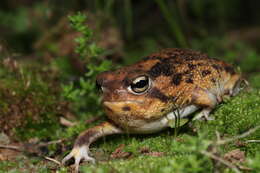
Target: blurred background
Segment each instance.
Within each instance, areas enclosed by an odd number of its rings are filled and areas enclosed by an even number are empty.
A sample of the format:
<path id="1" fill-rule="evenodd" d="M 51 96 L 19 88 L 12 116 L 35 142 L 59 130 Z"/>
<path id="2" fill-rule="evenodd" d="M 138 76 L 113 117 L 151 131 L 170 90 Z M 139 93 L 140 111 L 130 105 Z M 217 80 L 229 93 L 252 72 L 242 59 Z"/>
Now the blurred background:
<path id="1" fill-rule="evenodd" d="M 51 0 L 40 1 L 34 0 L 2 0 L 0 8 L 0 18 L 1 52 L 5 49 L 15 55 L 14 57 L 21 56 L 25 56 L 29 57 L 36 56 L 43 59 L 56 58 L 62 56 L 70 56 L 71 50 L 73 46 L 73 40 L 74 34 L 68 26 L 68 20 L 67 16 L 78 11 L 88 14 L 89 18 L 87 21 L 88 25 L 92 28 L 100 46 L 118 55 L 117 58 L 130 59 L 137 54 L 145 54 L 153 52 L 160 48 L 171 47 L 184 47 L 197 49 L 205 52 L 212 53 L 215 49 L 219 49 L 218 54 L 220 54 L 227 49 L 235 49 L 243 44 L 250 49 L 258 50 L 260 46 L 259 20 L 260 16 L 259 8 L 260 2 L 255 0 L 248 1 L 236 0 L 213 0 L 209 1 L 205 0 L 159 0 L 149 1 L 126 0 L 122 1 L 116 0 L 96 0 L 92 1 L 82 0 L 75 1 L 63 0 L 65 1 Z M 239 61 L 239 57 L 244 55 L 237 55 L 237 61 Z M 127 56 L 132 53 L 134 56 Z"/>

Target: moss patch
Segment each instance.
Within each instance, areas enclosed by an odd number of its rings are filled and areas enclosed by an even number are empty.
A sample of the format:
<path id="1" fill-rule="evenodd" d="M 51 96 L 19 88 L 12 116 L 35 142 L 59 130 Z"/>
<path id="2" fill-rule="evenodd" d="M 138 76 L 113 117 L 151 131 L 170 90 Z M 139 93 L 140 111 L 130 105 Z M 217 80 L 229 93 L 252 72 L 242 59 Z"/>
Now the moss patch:
<path id="1" fill-rule="evenodd" d="M 16 67 L 11 66 L 11 64 L 19 64 L 15 61 L 11 60 L 7 63 L 7 60 L 3 60 L 3 61 L 0 67 L 1 68 L 0 75 L 0 107 L 1 105 L 0 114 L 1 117 L 0 122 L 1 130 L 8 135 L 17 139 L 19 138 L 23 140 L 29 139 L 34 137 L 41 138 L 49 137 L 50 133 L 54 133 L 59 127 L 58 121 L 59 107 L 61 110 L 61 105 L 59 101 L 58 92 L 58 87 L 50 80 L 51 76 L 48 81 L 43 78 L 39 69 L 35 71 L 31 69 L 30 70 L 20 65 L 16 65 Z"/>

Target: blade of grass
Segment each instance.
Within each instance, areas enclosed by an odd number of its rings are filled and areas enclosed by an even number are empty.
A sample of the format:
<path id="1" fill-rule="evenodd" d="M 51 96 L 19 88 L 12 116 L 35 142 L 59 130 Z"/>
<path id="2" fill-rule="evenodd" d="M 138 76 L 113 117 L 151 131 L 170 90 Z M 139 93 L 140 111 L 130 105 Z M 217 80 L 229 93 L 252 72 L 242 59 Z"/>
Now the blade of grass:
<path id="1" fill-rule="evenodd" d="M 125 0 L 124 3 L 125 20 L 126 28 L 126 33 L 128 38 L 131 38 L 132 36 L 133 30 L 132 30 L 133 28 L 133 24 L 132 26 L 133 21 L 131 20 L 133 20 L 132 15 L 132 5 L 131 0 Z"/>
<path id="2" fill-rule="evenodd" d="M 170 10 L 167 6 L 164 0 L 155 0 L 155 1 L 159 7 L 163 15 L 163 16 L 169 25 L 170 28 L 173 35 L 176 39 L 178 44 L 182 47 L 188 47 L 188 44 L 183 32 L 182 31 L 182 30 L 179 23 L 178 24 L 178 20 L 177 16 L 170 12 Z"/>

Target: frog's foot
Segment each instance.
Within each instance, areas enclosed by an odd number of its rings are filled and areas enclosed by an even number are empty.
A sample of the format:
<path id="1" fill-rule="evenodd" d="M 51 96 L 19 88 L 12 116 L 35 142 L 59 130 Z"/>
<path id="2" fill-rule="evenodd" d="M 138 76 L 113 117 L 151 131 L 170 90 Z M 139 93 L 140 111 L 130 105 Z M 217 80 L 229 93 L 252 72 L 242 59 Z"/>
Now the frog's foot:
<path id="1" fill-rule="evenodd" d="M 214 120 L 214 117 L 209 117 L 210 113 L 212 110 L 213 109 L 207 108 L 204 109 L 193 118 L 193 120 L 206 120 L 207 121 Z"/>
<path id="2" fill-rule="evenodd" d="M 79 168 L 80 161 L 82 160 L 89 161 L 93 163 L 95 162 L 95 159 L 89 156 L 89 147 L 91 143 L 92 143 L 99 138 L 103 136 L 114 134 L 118 134 L 123 132 L 122 130 L 117 127 L 113 124 L 109 122 L 103 122 L 101 124 L 86 130 L 80 134 L 76 140 L 73 148 L 71 152 L 62 160 L 62 164 L 64 165 L 64 163 L 72 158 L 76 159 L 75 160 L 75 172 L 78 172 Z"/>
<path id="3" fill-rule="evenodd" d="M 81 160 L 89 161 L 90 162 L 95 163 L 95 159 L 89 156 L 89 148 L 86 146 L 80 146 L 82 147 L 77 146 L 75 147 L 74 147 L 70 153 L 62 160 L 62 162 L 63 166 L 66 162 L 72 158 L 76 159 L 75 160 L 75 172 L 77 173 L 79 170 L 79 165 Z"/>

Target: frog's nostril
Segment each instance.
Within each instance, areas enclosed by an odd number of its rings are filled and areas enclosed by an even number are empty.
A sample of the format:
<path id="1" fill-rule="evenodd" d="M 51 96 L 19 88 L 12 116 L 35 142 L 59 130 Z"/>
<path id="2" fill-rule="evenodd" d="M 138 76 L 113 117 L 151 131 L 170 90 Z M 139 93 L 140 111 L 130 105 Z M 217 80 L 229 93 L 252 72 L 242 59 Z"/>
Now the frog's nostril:
<path id="1" fill-rule="evenodd" d="M 100 82 L 101 81 L 96 80 L 96 87 L 98 90 L 102 90 L 102 86 Z"/>
<path id="2" fill-rule="evenodd" d="M 105 84 L 103 80 L 96 80 L 96 88 L 101 91 L 103 92 L 107 92 L 108 90 L 106 86 L 105 87 L 106 83 Z"/>

